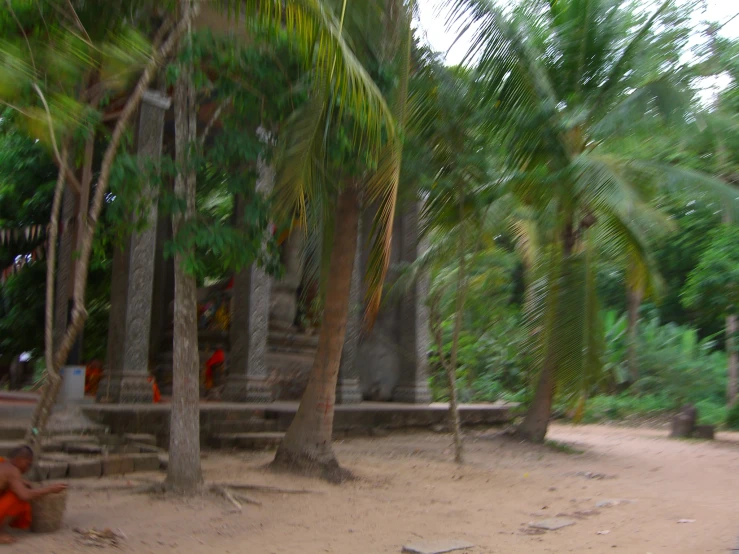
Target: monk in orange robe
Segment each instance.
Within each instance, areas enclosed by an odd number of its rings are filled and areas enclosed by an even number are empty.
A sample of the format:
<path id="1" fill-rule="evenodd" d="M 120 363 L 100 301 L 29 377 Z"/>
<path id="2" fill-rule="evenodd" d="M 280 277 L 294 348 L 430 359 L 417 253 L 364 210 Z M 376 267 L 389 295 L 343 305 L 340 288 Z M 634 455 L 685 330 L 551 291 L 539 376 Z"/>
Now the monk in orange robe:
<path id="1" fill-rule="evenodd" d="M 161 399 L 161 393 L 159 388 L 153 375 L 149 375 L 148 380 L 152 387 L 153 403 L 160 403 Z"/>
<path id="2" fill-rule="evenodd" d="M 95 396 L 97 393 L 98 387 L 103 375 L 102 366 L 101 362 L 97 360 L 93 360 L 86 366 L 85 383 L 85 395 Z"/>
<path id="3" fill-rule="evenodd" d="M 31 524 L 31 508 L 30 501 L 43 496 L 62 492 L 68 487 L 64 484 L 58 484 L 40 488 L 31 488 L 31 484 L 21 476 L 30 469 L 33 462 L 33 451 L 27 446 L 23 446 L 11 451 L 8 460 L 0 458 L 0 545 L 13 543 L 17 540 L 5 531 L 7 525 L 13 528 L 25 530 L 29 529 Z"/>

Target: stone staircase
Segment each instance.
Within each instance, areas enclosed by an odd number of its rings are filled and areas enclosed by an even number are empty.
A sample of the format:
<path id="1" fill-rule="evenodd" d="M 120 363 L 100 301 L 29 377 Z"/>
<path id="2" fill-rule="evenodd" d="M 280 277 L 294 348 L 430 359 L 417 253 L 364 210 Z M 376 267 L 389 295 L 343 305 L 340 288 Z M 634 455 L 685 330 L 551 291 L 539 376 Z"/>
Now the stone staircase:
<path id="1" fill-rule="evenodd" d="M 279 432 L 279 421 L 275 419 L 267 419 L 257 414 L 253 414 L 245 417 L 230 418 L 211 422 L 206 430 L 205 438 L 206 446 L 217 449 L 266 450 L 276 449 L 284 436 L 284 432 Z"/>
<path id="2" fill-rule="evenodd" d="M 68 425 L 51 427 L 41 440 L 42 452 L 40 459 L 36 462 L 41 480 L 53 479 L 86 478 L 126 474 L 142 471 L 157 471 L 166 468 L 168 460 L 165 452 L 157 447 L 155 436 L 146 434 L 129 434 L 121 436 L 110 435 L 106 427 L 93 424 L 75 428 Z M 26 420 L 8 420 L 0 423 L 0 456 L 6 456 L 15 448 L 23 444 L 27 424 Z"/>

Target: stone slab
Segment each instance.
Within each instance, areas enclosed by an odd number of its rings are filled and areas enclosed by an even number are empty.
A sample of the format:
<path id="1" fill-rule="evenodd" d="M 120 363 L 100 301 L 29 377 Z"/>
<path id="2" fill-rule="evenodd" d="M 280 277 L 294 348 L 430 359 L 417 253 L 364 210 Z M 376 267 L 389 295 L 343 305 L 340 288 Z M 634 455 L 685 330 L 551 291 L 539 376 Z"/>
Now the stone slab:
<path id="1" fill-rule="evenodd" d="M 402 552 L 410 554 L 440 554 L 473 548 L 475 545 L 466 541 L 454 540 L 441 540 L 437 541 L 424 541 L 403 546 Z"/>
<path id="2" fill-rule="evenodd" d="M 126 442 L 148 444 L 154 446 L 157 444 L 156 438 L 154 435 L 146 433 L 126 433 L 122 436 Z"/>
<path id="3" fill-rule="evenodd" d="M 529 523 L 529 527 L 536 529 L 550 530 L 556 530 L 576 524 L 574 520 L 563 518 L 558 518 L 556 517 L 543 520 L 536 522 Z"/>
<path id="4" fill-rule="evenodd" d="M 77 443 L 71 442 L 65 444 L 65 451 L 71 454 L 88 454 L 92 455 L 96 454 L 98 455 L 102 453 L 103 449 L 102 447 L 96 444 L 88 443 Z"/>
<path id="5" fill-rule="evenodd" d="M 140 453 L 146 454 L 153 453 L 158 453 L 162 450 L 158 446 L 146 443 L 131 443 L 138 448 Z"/>
<path id="6" fill-rule="evenodd" d="M 102 458 L 102 474 L 105 476 L 133 473 L 135 471 L 134 458 L 130 455 L 112 455 Z"/>
<path id="7" fill-rule="evenodd" d="M 12 450 L 22 445 L 22 441 L 0 441 L 0 456 L 5 457 L 9 455 Z"/>
<path id="8" fill-rule="evenodd" d="M 160 461 L 158 453 L 141 453 L 139 454 L 133 454 L 132 456 L 134 464 L 134 469 L 136 472 L 143 471 L 158 471 L 160 468 Z"/>
<path id="9" fill-rule="evenodd" d="M 67 476 L 69 466 L 69 462 L 57 461 L 46 461 L 40 460 L 37 465 L 39 469 L 39 473 L 42 477 L 43 480 L 50 479 L 61 479 Z"/>
<path id="10" fill-rule="evenodd" d="M 85 478 L 100 477 L 102 474 L 102 462 L 101 458 L 87 458 L 85 459 L 77 459 L 69 461 L 69 470 L 68 474 L 69 478 Z"/>

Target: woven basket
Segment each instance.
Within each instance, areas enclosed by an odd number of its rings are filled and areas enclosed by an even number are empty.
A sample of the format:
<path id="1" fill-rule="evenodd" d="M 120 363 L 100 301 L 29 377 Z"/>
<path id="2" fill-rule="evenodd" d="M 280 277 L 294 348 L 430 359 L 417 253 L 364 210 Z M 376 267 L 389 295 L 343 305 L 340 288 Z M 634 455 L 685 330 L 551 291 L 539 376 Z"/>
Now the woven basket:
<path id="1" fill-rule="evenodd" d="M 57 531 L 61 528 L 67 501 L 67 491 L 56 494 L 52 494 L 41 497 L 32 501 L 32 520 L 31 531 L 35 533 L 48 533 Z"/>

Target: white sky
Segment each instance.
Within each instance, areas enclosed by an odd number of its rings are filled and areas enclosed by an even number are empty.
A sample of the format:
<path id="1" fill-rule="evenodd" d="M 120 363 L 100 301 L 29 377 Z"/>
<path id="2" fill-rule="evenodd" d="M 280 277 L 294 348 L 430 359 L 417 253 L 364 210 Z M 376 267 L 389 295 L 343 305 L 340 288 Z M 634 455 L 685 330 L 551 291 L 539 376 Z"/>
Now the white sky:
<path id="1" fill-rule="evenodd" d="M 435 50 L 444 53 L 452 46 L 456 37 L 455 33 L 447 30 L 445 23 L 445 14 L 439 15 L 438 10 L 440 0 L 419 0 L 421 30 L 426 33 L 428 42 Z M 703 21 L 711 21 L 722 23 L 728 20 L 739 12 L 739 2 L 735 0 L 705 0 L 705 8 L 698 11 L 694 16 L 696 23 Z M 449 64 L 459 64 L 465 56 L 470 43 L 462 37 L 447 54 L 446 59 Z M 730 37 L 739 38 L 739 16 L 722 28 L 720 34 Z"/>

